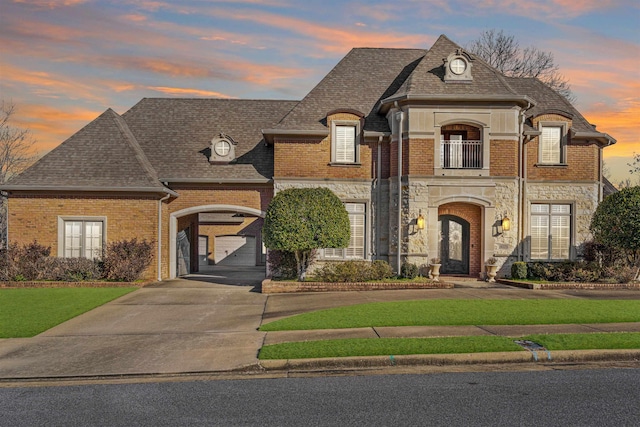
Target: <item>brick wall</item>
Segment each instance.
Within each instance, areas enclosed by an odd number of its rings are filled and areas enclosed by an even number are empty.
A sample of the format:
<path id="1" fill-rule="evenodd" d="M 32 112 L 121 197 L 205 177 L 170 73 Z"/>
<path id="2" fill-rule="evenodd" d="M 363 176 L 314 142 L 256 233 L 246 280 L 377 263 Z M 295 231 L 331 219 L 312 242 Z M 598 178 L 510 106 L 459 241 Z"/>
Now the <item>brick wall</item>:
<path id="1" fill-rule="evenodd" d="M 566 162 L 567 166 L 542 166 L 538 165 L 539 148 L 539 136 L 526 143 L 527 161 L 527 169 L 528 179 L 533 180 L 560 180 L 583 181 L 594 181 L 599 180 L 599 148 L 595 142 L 591 143 L 572 141 L 570 135 L 568 135 L 566 149 Z M 567 129 L 571 128 L 572 121 L 565 117 L 553 114 L 548 114 L 539 116 L 533 119 L 533 125 L 537 128 L 540 121 L 551 122 L 567 123 Z"/>
<path id="2" fill-rule="evenodd" d="M 490 143 L 490 176 L 501 176 L 518 177 L 518 141 L 492 140 Z"/>
<path id="3" fill-rule="evenodd" d="M 106 236 L 107 243 L 136 237 L 141 240 L 157 242 L 157 200 L 152 198 L 132 197 L 95 196 L 91 195 L 49 197 L 51 196 L 26 196 L 14 195 L 8 199 L 9 213 L 8 217 L 9 237 L 10 241 L 23 245 L 37 240 L 40 244 L 51 247 L 53 256 L 61 255 L 58 246 L 58 216 L 80 217 L 84 216 L 101 217 L 107 217 Z M 144 274 L 145 279 L 153 279 L 156 275 L 157 261 L 154 249 L 154 258 L 150 267 Z"/>
<path id="4" fill-rule="evenodd" d="M 424 139 L 412 138 L 404 145 L 409 147 L 403 153 L 404 161 L 407 166 L 409 174 L 416 175 L 434 175 L 434 139 Z"/>
<path id="5" fill-rule="evenodd" d="M 274 177 L 279 178 L 295 177 L 314 178 L 362 179 L 370 179 L 372 175 L 372 157 L 377 151 L 377 142 L 365 142 L 362 134 L 360 135 L 359 154 L 360 158 L 359 165 L 331 165 L 331 131 L 329 136 L 321 140 L 317 139 L 309 139 L 275 138 L 274 145 Z M 332 122 L 338 120 L 353 121 L 357 122 L 361 120 L 357 115 L 348 113 L 337 113 L 327 117 L 327 127 L 330 132 Z"/>
<path id="6" fill-rule="evenodd" d="M 469 231 L 470 235 L 469 240 L 470 247 L 469 252 L 469 275 L 472 277 L 478 277 L 482 269 L 481 248 L 481 237 L 482 233 L 481 226 L 481 207 L 474 205 L 465 203 L 455 202 L 441 205 L 438 210 L 438 215 L 453 215 L 464 219 L 470 224 Z"/>

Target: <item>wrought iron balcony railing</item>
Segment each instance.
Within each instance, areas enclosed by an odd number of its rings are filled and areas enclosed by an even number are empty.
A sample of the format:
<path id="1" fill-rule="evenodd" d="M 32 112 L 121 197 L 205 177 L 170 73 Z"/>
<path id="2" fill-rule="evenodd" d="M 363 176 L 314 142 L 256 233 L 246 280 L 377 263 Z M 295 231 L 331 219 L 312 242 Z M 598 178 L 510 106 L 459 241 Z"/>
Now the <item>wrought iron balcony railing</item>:
<path id="1" fill-rule="evenodd" d="M 440 150 L 440 162 L 441 168 L 448 169 L 481 169 L 483 166 L 483 145 L 481 140 L 442 140 Z"/>

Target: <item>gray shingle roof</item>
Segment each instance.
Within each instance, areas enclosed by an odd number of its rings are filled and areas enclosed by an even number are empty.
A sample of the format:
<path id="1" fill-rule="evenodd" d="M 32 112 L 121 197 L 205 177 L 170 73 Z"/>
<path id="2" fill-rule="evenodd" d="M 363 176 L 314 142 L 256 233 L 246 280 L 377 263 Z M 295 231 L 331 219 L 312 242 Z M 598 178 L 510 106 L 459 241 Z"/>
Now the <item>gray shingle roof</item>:
<path id="1" fill-rule="evenodd" d="M 325 118 L 328 112 L 340 108 L 355 109 L 365 114 L 364 130 L 377 131 L 390 131 L 386 119 L 376 113 L 378 102 L 394 93 L 408 76 L 426 51 L 421 49 L 363 48 L 354 48 L 333 68 L 275 128 L 281 130 L 326 130 Z"/>
<path id="2" fill-rule="evenodd" d="M 157 173 L 160 179 L 197 180 L 267 180 L 273 178 L 273 148 L 265 146 L 261 130 L 273 126 L 296 105 L 299 101 L 205 99 L 145 98 L 125 113 L 123 117 Z M 238 143 L 236 147 L 236 162 L 232 164 L 209 164 L 211 140 L 221 133 L 225 133 Z"/>
<path id="3" fill-rule="evenodd" d="M 112 189 L 151 191 L 161 192 L 164 188 L 157 179 L 157 175 L 129 130 L 124 120 L 114 110 L 108 109 L 102 114 L 45 156 L 21 174 L 10 180 L 3 188 L 8 189 L 17 189 L 21 187 L 61 189 L 67 187 L 86 190 L 97 189 L 105 190 Z"/>
<path id="4" fill-rule="evenodd" d="M 519 93 L 528 95 L 534 100 L 535 104 L 531 109 L 527 111 L 527 117 L 530 118 L 548 112 L 563 112 L 568 114 L 572 119 L 572 130 L 579 132 L 593 132 L 594 128 L 578 111 L 571 103 L 548 86 L 534 78 L 523 78 L 507 77 L 506 80 Z"/>

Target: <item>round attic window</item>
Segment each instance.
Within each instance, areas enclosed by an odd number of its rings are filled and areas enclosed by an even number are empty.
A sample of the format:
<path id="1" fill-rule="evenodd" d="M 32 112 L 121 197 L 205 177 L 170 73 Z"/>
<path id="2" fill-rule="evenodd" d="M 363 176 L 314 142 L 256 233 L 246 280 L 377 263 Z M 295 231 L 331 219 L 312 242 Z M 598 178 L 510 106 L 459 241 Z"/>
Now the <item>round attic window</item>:
<path id="1" fill-rule="evenodd" d="M 225 156 L 229 153 L 230 149 L 230 144 L 228 141 L 224 140 L 220 140 L 215 143 L 214 148 L 215 153 L 219 156 L 223 157 Z"/>
<path id="2" fill-rule="evenodd" d="M 454 74 L 459 75 L 463 74 L 465 71 L 467 66 L 466 61 L 460 58 L 455 58 L 457 59 L 452 60 L 450 64 L 450 69 Z"/>

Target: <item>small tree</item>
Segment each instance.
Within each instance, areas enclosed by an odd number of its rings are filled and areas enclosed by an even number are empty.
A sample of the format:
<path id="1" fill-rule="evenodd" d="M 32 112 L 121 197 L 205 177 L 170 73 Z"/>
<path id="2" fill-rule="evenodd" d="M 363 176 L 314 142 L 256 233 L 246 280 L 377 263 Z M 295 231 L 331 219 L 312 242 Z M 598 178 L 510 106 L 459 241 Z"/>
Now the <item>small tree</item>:
<path id="1" fill-rule="evenodd" d="M 298 280 L 303 281 L 311 260 L 311 254 L 314 249 L 327 248 L 344 248 L 348 246 L 350 238 L 350 223 L 348 214 L 343 204 L 333 192 L 326 188 L 297 188 L 284 190 L 277 193 L 268 207 L 262 232 L 265 246 L 269 249 L 279 250 L 293 253 L 296 259 Z"/>
<path id="2" fill-rule="evenodd" d="M 623 189 L 609 196 L 600 203 L 591 221 L 590 229 L 596 243 L 602 245 L 610 251 L 616 253 L 620 253 L 625 264 L 640 269 L 640 187 L 632 187 Z"/>

